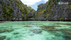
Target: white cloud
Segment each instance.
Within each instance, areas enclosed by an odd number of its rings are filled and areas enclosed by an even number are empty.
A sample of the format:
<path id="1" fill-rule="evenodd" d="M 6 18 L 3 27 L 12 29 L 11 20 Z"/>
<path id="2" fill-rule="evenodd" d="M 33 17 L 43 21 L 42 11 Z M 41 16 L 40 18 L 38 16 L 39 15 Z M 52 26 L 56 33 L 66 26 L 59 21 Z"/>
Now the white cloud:
<path id="1" fill-rule="evenodd" d="M 49 0 L 44 0 L 44 2 L 47 2 Z"/>
<path id="2" fill-rule="evenodd" d="M 38 2 L 43 1 L 41 0 L 21 0 L 24 4 L 29 5 L 33 5 L 37 3 Z"/>

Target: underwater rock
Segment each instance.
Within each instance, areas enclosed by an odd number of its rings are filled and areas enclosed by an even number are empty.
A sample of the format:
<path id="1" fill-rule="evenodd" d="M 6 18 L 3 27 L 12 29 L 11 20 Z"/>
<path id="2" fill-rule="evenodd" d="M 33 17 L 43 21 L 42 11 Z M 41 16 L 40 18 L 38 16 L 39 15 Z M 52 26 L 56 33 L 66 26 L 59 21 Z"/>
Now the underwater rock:
<path id="1" fill-rule="evenodd" d="M 27 27 L 33 27 L 31 26 L 24 26 Z"/>
<path id="2" fill-rule="evenodd" d="M 71 39 L 71 35 L 64 35 L 63 37 L 66 39 Z"/>
<path id="3" fill-rule="evenodd" d="M 2 36 L 1 38 L 0 36 L 0 40 L 4 40 L 6 37 L 7 36 Z"/>
<path id="4" fill-rule="evenodd" d="M 10 40 L 10 38 L 5 38 L 7 39 L 3 39 L 6 40 Z"/>
<path id="5" fill-rule="evenodd" d="M 71 40 L 71 32 L 65 31 L 63 31 L 64 35 L 62 36 L 66 39 Z"/>
<path id="6" fill-rule="evenodd" d="M 0 33 L 6 32 L 10 32 L 14 30 L 15 29 L 2 29 L 1 28 Z"/>
<path id="7" fill-rule="evenodd" d="M 17 32 L 14 33 L 15 35 L 20 33 Z"/>
<path id="8" fill-rule="evenodd" d="M 56 36 L 60 37 L 61 35 L 56 33 L 55 36 Z"/>
<path id="9" fill-rule="evenodd" d="M 34 33 L 38 34 L 42 32 L 41 29 L 32 29 L 31 31 Z"/>

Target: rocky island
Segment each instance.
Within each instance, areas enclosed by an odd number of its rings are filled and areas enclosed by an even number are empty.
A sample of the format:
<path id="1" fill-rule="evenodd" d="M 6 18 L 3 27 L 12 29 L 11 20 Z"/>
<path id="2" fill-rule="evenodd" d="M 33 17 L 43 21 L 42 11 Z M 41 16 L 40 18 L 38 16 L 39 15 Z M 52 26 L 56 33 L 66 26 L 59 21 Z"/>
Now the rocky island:
<path id="1" fill-rule="evenodd" d="M 33 8 L 32 9 L 29 5 L 29 7 L 21 2 L 21 0 L 0 0 L 0 20 L 3 21 L 44 21 L 48 20 L 49 21 L 71 21 L 71 0 L 50 0 L 44 4 L 42 4 L 38 5 L 38 8 L 36 12 Z M 68 4 L 63 4 L 59 5 L 58 2 L 68 2 Z"/>

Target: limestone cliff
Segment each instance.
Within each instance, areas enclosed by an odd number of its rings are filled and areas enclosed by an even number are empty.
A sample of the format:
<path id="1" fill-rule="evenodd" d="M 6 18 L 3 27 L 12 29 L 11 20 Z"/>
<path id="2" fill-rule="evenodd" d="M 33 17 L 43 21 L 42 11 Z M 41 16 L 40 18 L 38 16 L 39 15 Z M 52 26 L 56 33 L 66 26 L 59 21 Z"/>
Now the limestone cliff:
<path id="1" fill-rule="evenodd" d="M 31 9 L 29 10 L 28 11 L 29 7 L 28 9 L 27 5 L 25 5 L 19 0 L 0 0 L 0 20 L 7 20 L 5 21 L 10 20 L 15 20 L 13 21 L 18 20 L 28 20 L 29 19 L 29 15 L 28 14 Z"/>
<path id="2" fill-rule="evenodd" d="M 41 4 L 38 7 L 37 13 L 38 14 L 36 18 L 39 18 L 39 17 L 41 18 L 41 17 L 45 18 L 43 20 L 46 19 L 46 20 L 52 20 L 53 21 L 53 20 L 56 20 L 56 21 L 62 21 L 62 20 L 64 21 L 65 19 L 66 21 L 69 20 L 70 21 L 71 20 L 71 0 L 50 0 L 48 2 L 42 5 Z M 69 4 L 62 4 L 60 5 L 58 4 L 58 2 L 68 2 Z M 43 16 L 41 16 L 41 13 Z M 38 11 L 39 10 L 39 11 Z M 40 16 L 41 16 L 41 17 Z"/>
<path id="3" fill-rule="evenodd" d="M 70 5 L 71 1 L 71 0 L 59 0 L 59 2 L 68 2 L 70 4 L 62 4 L 60 5 L 56 3 L 54 4 L 51 10 L 51 12 L 48 18 L 48 20 L 56 20 L 60 21 L 61 20 L 66 21 L 64 20 L 69 21 L 71 20 L 71 3 Z"/>
<path id="4" fill-rule="evenodd" d="M 4 21 L 11 20 L 15 20 L 13 21 L 18 20 L 39 20 L 40 22 L 40 20 L 44 21 L 45 20 L 49 20 L 54 21 L 52 20 L 57 21 L 71 21 L 71 0 L 50 0 L 44 4 L 42 4 L 38 5 L 38 7 L 37 11 L 36 11 L 29 6 L 28 8 L 26 4 L 25 6 L 20 0 L 0 0 L 0 20 L 6 20 Z M 58 2 L 65 2 L 63 3 L 68 2 L 68 4 L 60 4 L 59 6 Z"/>

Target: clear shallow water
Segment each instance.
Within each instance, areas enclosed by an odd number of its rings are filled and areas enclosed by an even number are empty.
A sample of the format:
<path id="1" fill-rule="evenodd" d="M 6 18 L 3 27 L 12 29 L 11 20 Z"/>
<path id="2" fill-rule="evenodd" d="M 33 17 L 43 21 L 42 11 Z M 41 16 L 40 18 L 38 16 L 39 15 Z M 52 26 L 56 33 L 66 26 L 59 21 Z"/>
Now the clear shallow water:
<path id="1" fill-rule="evenodd" d="M 14 22 L 6 22 L 0 23 L 0 40 L 71 40 L 71 22 L 57 22 L 53 21 L 55 22 L 51 21 L 18 21 L 20 22 L 16 21 Z M 30 30 L 35 30 L 33 29 L 39 29 L 43 32 L 37 33 L 37 34 Z M 37 31 L 38 31 L 39 30 L 37 30 Z"/>

